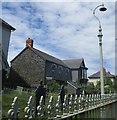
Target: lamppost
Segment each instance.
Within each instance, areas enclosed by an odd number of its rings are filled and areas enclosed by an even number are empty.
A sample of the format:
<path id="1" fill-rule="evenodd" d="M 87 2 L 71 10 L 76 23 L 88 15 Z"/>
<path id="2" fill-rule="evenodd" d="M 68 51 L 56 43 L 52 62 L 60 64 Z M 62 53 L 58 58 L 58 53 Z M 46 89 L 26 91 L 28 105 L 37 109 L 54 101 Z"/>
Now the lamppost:
<path id="1" fill-rule="evenodd" d="M 99 19 L 95 14 L 95 12 L 99 7 L 100 9 L 98 10 L 102 11 L 106 11 L 108 9 L 104 7 L 104 4 L 100 4 L 102 5 L 98 5 L 93 11 L 93 14 L 96 19 L 98 20 L 99 24 L 99 32 L 97 36 L 98 36 L 99 40 L 99 44 L 100 56 L 100 74 L 101 88 L 101 96 L 105 95 L 104 94 L 104 84 L 103 71 L 103 60 L 102 47 L 102 36 L 103 38 L 102 32 L 101 23 Z"/>

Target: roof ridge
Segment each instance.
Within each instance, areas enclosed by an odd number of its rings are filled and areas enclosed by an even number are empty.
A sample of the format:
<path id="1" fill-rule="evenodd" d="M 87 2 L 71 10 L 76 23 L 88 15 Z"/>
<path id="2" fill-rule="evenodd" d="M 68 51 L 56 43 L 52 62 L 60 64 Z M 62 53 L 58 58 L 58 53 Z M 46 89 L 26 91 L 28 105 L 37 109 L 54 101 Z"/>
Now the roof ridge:
<path id="1" fill-rule="evenodd" d="M 104 77 L 114 76 L 113 74 L 110 73 L 108 73 L 108 71 L 105 71 L 107 69 L 103 68 L 103 75 L 104 75 Z M 94 73 L 95 73 L 90 75 L 89 78 L 95 77 L 94 78 L 100 77 L 100 70 L 97 72 Z M 104 72 L 105 71 L 105 72 Z M 109 72 L 110 72 L 110 71 Z"/>
<path id="2" fill-rule="evenodd" d="M 48 54 L 48 53 L 42 51 L 35 48 L 30 47 L 33 50 L 33 52 L 35 52 L 35 54 L 37 54 L 34 50 L 36 50 L 38 52 L 42 53 L 40 56 L 42 57 L 44 60 L 47 60 L 57 64 L 56 63 L 66 67 L 65 66 L 68 67 L 63 61 L 53 56 Z M 56 59 L 58 61 L 52 60 L 51 58 Z M 58 63 L 59 60 L 59 63 Z M 44 54 L 42 55 L 42 54 Z M 45 56 L 45 58 L 44 57 Z M 44 55 L 44 56 L 43 55 Z M 46 55 L 46 56 L 45 55 Z"/>
<path id="3" fill-rule="evenodd" d="M 11 25 L 2 19 L 0 17 L 0 22 L 5 25 L 9 26 L 11 29 L 11 30 L 15 31 L 16 30 L 13 26 L 12 28 L 12 25 Z"/>
<path id="4" fill-rule="evenodd" d="M 28 48 L 30 48 L 28 46 L 26 47 L 18 54 L 13 58 L 10 62 L 14 61 L 20 54 Z"/>
<path id="5" fill-rule="evenodd" d="M 82 58 L 71 58 L 69 59 L 64 59 L 63 61 L 67 60 L 65 61 L 69 60 L 67 61 L 72 60 L 85 60 Z"/>
<path id="6" fill-rule="evenodd" d="M 32 49 L 34 49 L 47 55 L 55 58 L 59 60 L 61 59 L 59 59 L 57 58 L 52 55 L 50 55 L 47 53 L 43 51 L 39 50 L 35 48 Z M 63 60 L 61 60 L 61 61 L 62 61 Z"/>

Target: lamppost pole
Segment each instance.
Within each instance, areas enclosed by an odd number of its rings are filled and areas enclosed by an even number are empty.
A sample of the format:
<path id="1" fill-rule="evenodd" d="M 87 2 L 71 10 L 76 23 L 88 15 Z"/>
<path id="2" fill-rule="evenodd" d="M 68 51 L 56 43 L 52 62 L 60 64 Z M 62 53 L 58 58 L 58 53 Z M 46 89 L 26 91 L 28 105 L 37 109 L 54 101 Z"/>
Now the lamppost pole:
<path id="1" fill-rule="evenodd" d="M 104 4 L 98 6 L 94 9 L 93 13 L 94 17 L 98 20 L 99 24 L 99 32 L 97 36 L 98 36 L 99 40 L 99 47 L 100 53 L 99 51 L 100 57 L 100 75 L 101 89 L 101 96 L 105 95 L 104 94 L 104 83 L 103 70 L 103 59 L 102 46 L 102 39 L 103 35 L 102 32 L 101 23 L 99 19 L 95 14 L 95 12 L 97 9 L 97 8 L 101 7 L 100 10 L 101 11 L 106 11 L 106 7 L 105 9 Z"/>
<path id="2" fill-rule="evenodd" d="M 97 35 L 99 39 L 99 43 L 100 57 L 100 73 L 101 87 L 101 95 L 104 95 L 104 83 L 103 70 L 103 59 L 102 46 L 102 39 L 103 35 L 102 34 L 102 30 L 100 26 L 99 30 L 99 34 Z"/>

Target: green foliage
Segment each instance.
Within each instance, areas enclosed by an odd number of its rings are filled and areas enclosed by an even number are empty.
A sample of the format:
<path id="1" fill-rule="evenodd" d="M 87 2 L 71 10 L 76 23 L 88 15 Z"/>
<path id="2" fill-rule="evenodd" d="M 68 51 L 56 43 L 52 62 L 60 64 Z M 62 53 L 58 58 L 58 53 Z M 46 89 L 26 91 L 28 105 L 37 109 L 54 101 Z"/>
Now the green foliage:
<path id="1" fill-rule="evenodd" d="M 19 91 L 13 90 L 4 90 L 3 94 L 2 95 L 2 116 L 3 120 L 5 117 L 6 119 L 8 115 L 7 114 L 8 111 L 11 107 L 12 102 L 15 96 L 19 97 L 18 98 L 19 109 L 20 108 L 19 118 L 22 118 L 23 119 L 25 115 L 24 110 L 25 106 L 26 107 L 28 100 L 30 96 L 33 96 L 33 106 L 34 104 L 34 100 L 35 96 L 34 98 L 35 94 L 33 90 L 33 92 L 28 92 L 22 91 L 22 93 L 17 92 Z M 46 109 L 49 102 L 50 97 L 53 96 L 54 104 L 56 104 L 58 96 L 58 94 L 54 93 L 53 91 L 51 94 L 50 92 L 46 98 L 46 103 L 45 101 L 46 107 Z M 47 120 L 47 108 L 46 110 L 46 115 L 43 117 L 46 117 Z"/>
<path id="2" fill-rule="evenodd" d="M 114 80 L 113 87 L 113 88 L 117 93 L 117 76 Z"/>
<path id="3" fill-rule="evenodd" d="M 48 90 L 49 88 L 49 92 L 58 92 L 60 88 L 60 84 L 54 80 L 50 81 L 50 80 L 46 82 L 47 88 Z"/>
<path id="4" fill-rule="evenodd" d="M 113 83 L 110 78 L 104 78 L 104 87 L 105 93 L 109 93 L 111 91 L 112 92 L 117 91 L 117 80 L 115 79 Z M 100 92 L 100 88 L 101 84 L 100 81 L 97 81 L 96 87 L 96 91 Z"/>
<path id="5" fill-rule="evenodd" d="M 80 80 L 76 80 L 77 85 L 80 85 Z"/>
<path id="6" fill-rule="evenodd" d="M 112 92 L 117 91 L 117 77 L 114 81 L 113 83 L 112 80 L 109 78 L 104 78 L 104 87 L 105 93 L 109 93 Z M 97 81 L 97 83 L 95 87 L 93 83 L 88 83 L 86 87 L 82 89 L 84 89 L 87 93 L 100 93 L 101 91 L 101 85 L 100 81 Z"/>
<path id="7" fill-rule="evenodd" d="M 90 82 L 87 84 L 88 85 L 81 89 L 83 89 L 87 92 L 85 93 L 90 93 L 91 94 L 95 92 L 95 87 L 93 83 Z"/>
<path id="8" fill-rule="evenodd" d="M 100 87 L 101 85 L 100 81 L 97 81 L 95 88 L 97 93 L 100 93 Z"/>
<path id="9" fill-rule="evenodd" d="M 109 87 L 112 87 L 113 85 L 113 83 L 110 78 L 104 78 L 104 85 L 109 85 Z"/>
<path id="10" fill-rule="evenodd" d="M 20 110 L 21 110 L 20 115 L 21 117 L 24 116 L 24 112 L 22 111 L 24 111 L 24 107 L 26 107 L 27 102 L 29 98 L 29 96 L 32 96 L 30 95 L 34 96 L 34 93 L 30 93 L 22 91 L 24 92 L 20 93 L 18 91 L 14 90 L 7 89 L 9 90 L 4 90 L 3 94 L 2 95 L 2 114 L 3 118 L 6 118 L 7 117 L 7 113 L 10 108 L 11 108 L 11 104 L 15 96 L 19 97 L 18 98 Z"/>

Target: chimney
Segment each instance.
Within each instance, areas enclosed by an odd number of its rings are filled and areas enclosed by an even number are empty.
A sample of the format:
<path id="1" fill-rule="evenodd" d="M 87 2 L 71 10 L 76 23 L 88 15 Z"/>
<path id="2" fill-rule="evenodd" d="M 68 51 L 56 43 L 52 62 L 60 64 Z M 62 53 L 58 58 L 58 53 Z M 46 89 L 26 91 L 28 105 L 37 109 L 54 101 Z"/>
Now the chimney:
<path id="1" fill-rule="evenodd" d="M 26 47 L 32 47 L 33 49 L 33 40 L 29 38 L 26 40 Z"/>

